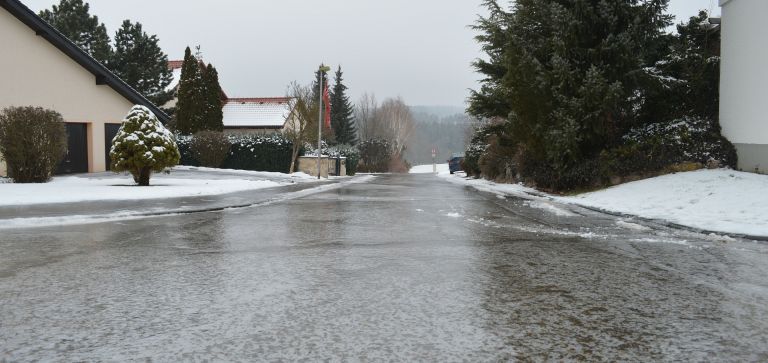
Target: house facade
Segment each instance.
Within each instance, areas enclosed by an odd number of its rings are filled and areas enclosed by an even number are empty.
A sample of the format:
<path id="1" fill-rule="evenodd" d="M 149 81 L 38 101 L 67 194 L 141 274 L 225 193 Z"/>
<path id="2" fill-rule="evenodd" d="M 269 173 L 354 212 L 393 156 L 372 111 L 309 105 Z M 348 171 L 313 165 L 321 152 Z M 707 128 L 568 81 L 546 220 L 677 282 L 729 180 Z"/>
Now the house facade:
<path id="1" fill-rule="evenodd" d="M 280 97 L 274 98 L 228 98 L 223 108 L 223 121 L 225 134 L 265 134 L 278 132 L 282 132 L 289 125 L 289 121 L 292 116 L 292 102 L 290 98 Z"/>
<path id="2" fill-rule="evenodd" d="M 722 11 L 722 23 L 721 27 L 722 41 L 721 59 L 720 120 L 723 134 L 736 146 L 739 158 L 739 169 L 752 172 L 768 173 L 768 39 L 765 35 L 763 25 L 768 14 L 768 0 L 719 0 Z"/>
<path id="3" fill-rule="evenodd" d="M 59 112 L 64 118 L 69 138 L 69 150 L 59 170 L 61 174 L 105 171 L 108 167 L 108 153 L 111 142 L 123 118 L 135 103 L 146 106 L 165 122 L 169 117 L 137 92 L 40 18 L 18 0 L 0 0 L 0 48 L 5 50 L 0 58 L 0 109 L 13 106 L 31 106 L 47 108 Z M 0 167 L 0 175 L 6 175 L 4 162 Z"/>

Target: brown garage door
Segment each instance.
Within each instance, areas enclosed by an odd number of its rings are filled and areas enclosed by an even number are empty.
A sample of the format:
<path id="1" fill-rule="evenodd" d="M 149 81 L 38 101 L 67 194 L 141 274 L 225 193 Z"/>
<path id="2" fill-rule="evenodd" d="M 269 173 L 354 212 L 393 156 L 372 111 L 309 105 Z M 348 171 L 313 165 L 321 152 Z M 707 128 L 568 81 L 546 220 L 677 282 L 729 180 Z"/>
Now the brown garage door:
<path id="1" fill-rule="evenodd" d="M 87 135 L 87 124 L 81 123 L 66 123 L 65 125 L 68 137 L 68 149 L 66 154 L 57 171 L 58 174 L 88 173 L 88 158 Z"/>

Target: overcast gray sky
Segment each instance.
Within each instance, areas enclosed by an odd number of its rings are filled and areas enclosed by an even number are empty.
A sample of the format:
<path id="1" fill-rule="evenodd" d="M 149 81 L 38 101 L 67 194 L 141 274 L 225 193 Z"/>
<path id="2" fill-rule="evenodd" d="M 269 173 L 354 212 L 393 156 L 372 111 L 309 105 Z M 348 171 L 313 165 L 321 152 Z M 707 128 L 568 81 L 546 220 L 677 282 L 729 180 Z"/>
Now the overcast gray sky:
<path id="1" fill-rule="evenodd" d="M 305 83 L 311 82 L 313 72 L 322 61 L 333 66 L 342 65 L 353 102 L 365 91 L 375 93 L 379 99 L 401 95 L 411 105 L 443 105 L 463 107 L 468 88 L 476 88 L 478 76 L 470 69 L 470 62 L 481 54 L 473 39 L 474 33 L 468 28 L 484 10 L 479 7 L 480 0 L 228 0 L 212 2 L 181 0 L 85 0 L 91 4 L 91 13 L 97 15 L 112 35 L 124 18 L 141 22 L 148 33 L 158 35 L 162 46 L 171 59 L 182 59 L 185 46 L 201 45 L 205 60 L 214 64 L 220 73 L 222 87 L 231 97 L 263 97 L 284 95 L 288 83 L 295 80 Z M 671 0 L 670 12 L 678 16 L 679 21 L 697 13 L 698 9 L 714 9 L 718 15 L 717 0 Z M 21 0 L 30 8 L 36 11 L 56 5 L 59 0 Z"/>

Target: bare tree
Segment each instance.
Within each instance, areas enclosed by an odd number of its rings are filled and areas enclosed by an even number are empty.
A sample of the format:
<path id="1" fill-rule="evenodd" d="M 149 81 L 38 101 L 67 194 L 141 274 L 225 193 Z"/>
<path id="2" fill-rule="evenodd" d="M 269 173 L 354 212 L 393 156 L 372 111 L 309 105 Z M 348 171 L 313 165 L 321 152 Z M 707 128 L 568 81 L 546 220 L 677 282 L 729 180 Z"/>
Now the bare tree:
<path id="1" fill-rule="evenodd" d="M 402 155 L 413 132 L 415 127 L 414 118 L 409 108 L 399 96 L 397 99 L 386 99 L 377 110 L 375 119 L 377 124 L 382 126 L 383 130 L 376 130 L 377 136 L 389 140 L 392 144 L 397 155 Z"/>
<path id="2" fill-rule="evenodd" d="M 313 96 L 313 92 L 310 86 L 305 86 L 294 82 L 289 86 L 288 95 L 291 100 L 291 112 L 283 132 L 284 136 L 292 142 L 292 155 L 290 172 L 295 172 L 296 165 L 295 164 L 298 154 L 304 143 L 310 141 L 313 128 L 317 121 L 317 102 L 312 102 Z"/>
<path id="3" fill-rule="evenodd" d="M 361 141 L 366 141 L 378 137 L 376 130 L 379 126 L 375 118 L 378 105 L 375 95 L 366 93 L 364 93 L 361 97 L 355 109 L 355 122 L 357 126 L 359 139 Z"/>

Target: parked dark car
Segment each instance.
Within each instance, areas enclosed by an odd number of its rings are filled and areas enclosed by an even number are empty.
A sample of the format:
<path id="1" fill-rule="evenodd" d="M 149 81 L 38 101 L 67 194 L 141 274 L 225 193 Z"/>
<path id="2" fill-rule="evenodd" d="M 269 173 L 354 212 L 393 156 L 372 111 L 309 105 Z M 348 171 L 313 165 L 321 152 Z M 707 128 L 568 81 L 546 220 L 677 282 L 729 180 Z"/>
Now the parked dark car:
<path id="1" fill-rule="evenodd" d="M 462 163 L 464 159 L 464 155 L 462 154 L 453 154 L 451 159 L 449 160 L 448 161 L 450 174 L 453 174 L 458 171 L 463 171 L 462 164 Z"/>

